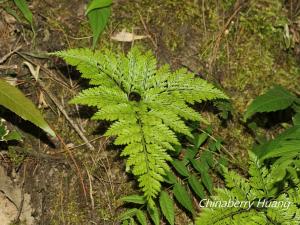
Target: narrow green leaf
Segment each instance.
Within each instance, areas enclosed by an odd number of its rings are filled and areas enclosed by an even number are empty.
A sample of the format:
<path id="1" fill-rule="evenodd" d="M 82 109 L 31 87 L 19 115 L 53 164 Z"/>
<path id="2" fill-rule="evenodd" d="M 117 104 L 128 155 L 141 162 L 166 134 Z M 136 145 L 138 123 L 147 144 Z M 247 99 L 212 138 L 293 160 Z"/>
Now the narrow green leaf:
<path id="1" fill-rule="evenodd" d="M 205 170 L 208 170 L 209 168 L 208 164 L 200 158 L 200 160 L 190 159 L 190 163 L 191 162 L 193 167 L 199 172 L 201 173 Z"/>
<path id="2" fill-rule="evenodd" d="M 124 212 L 119 216 L 119 220 L 121 221 L 129 219 L 134 216 L 135 216 L 138 209 L 134 208 L 130 209 L 129 209 Z"/>
<path id="3" fill-rule="evenodd" d="M 263 112 L 269 112 L 281 110 L 285 109 L 290 106 L 297 99 L 295 95 L 292 94 L 281 86 L 275 86 L 275 87 L 271 89 L 264 94 L 260 96 L 259 96 L 255 99 L 253 101 L 249 106 L 246 111 L 244 115 L 244 119 L 245 121 L 249 118 L 256 113 Z"/>
<path id="4" fill-rule="evenodd" d="M 173 192 L 175 197 L 181 205 L 185 208 L 190 212 L 193 214 L 194 214 L 194 211 L 192 201 L 188 193 L 185 188 L 181 185 L 177 183 L 174 185 Z"/>
<path id="5" fill-rule="evenodd" d="M 92 0 L 87 9 L 85 15 L 86 15 L 91 11 L 95 9 L 97 9 L 109 6 L 112 4 L 112 0 Z"/>
<path id="6" fill-rule="evenodd" d="M 148 205 L 147 209 L 148 213 L 149 213 L 150 217 L 154 223 L 154 225 L 160 225 L 160 215 L 158 210 L 156 206 L 152 207 L 149 207 Z"/>
<path id="7" fill-rule="evenodd" d="M 143 211 L 138 209 L 136 213 L 137 220 L 138 220 L 141 225 L 147 225 L 147 221 L 146 216 L 145 216 Z"/>
<path id="8" fill-rule="evenodd" d="M 184 158 L 182 160 L 186 166 L 187 163 L 188 165 L 189 159 L 193 158 L 197 155 L 198 151 L 198 149 L 192 148 L 187 148 L 184 154 Z"/>
<path id="9" fill-rule="evenodd" d="M 16 5 L 22 13 L 26 20 L 32 25 L 33 25 L 33 17 L 32 13 L 28 7 L 27 2 L 24 0 L 14 0 L 14 1 Z"/>
<path id="10" fill-rule="evenodd" d="M 46 132 L 53 136 L 55 136 L 54 132 L 43 118 L 41 114 L 36 108 L 32 102 L 27 98 L 24 95 L 20 90 L 13 86 L 3 80 L 0 79 L 0 105 L 2 105 L 8 109 L 12 111 L 25 120 L 28 120 L 45 131 Z"/>
<path id="11" fill-rule="evenodd" d="M 174 172 L 168 171 L 166 171 L 166 175 L 164 177 L 164 181 L 170 184 L 175 184 L 177 181 L 176 176 L 172 173 Z"/>
<path id="12" fill-rule="evenodd" d="M 201 172 L 201 180 L 204 185 L 209 192 L 211 194 L 212 194 L 213 184 L 211 177 L 208 172 L 209 171 L 205 170 Z"/>
<path id="13" fill-rule="evenodd" d="M 95 9 L 91 11 L 87 14 L 91 28 L 93 35 L 93 41 L 92 48 L 94 49 L 96 46 L 98 39 L 100 35 L 103 31 L 107 23 L 111 13 L 111 8 L 109 5 L 108 7 L 100 8 Z"/>
<path id="14" fill-rule="evenodd" d="M 200 134 L 196 134 L 194 140 L 194 147 L 195 149 L 199 149 L 200 146 L 207 140 L 208 136 L 208 134 L 206 133 L 202 133 Z"/>
<path id="15" fill-rule="evenodd" d="M 201 155 L 201 161 L 205 161 L 209 166 L 209 167 L 213 168 L 214 164 L 213 155 L 211 151 L 204 151 Z"/>
<path id="16" fill-rule="evenodd" d="M 162 191 L 160 195 L 159 201 L 161 209 L 163 214 L 167 220 L 171 225 L 174 225 L 174 220 L 175 216 L 174 209 L 174 204 L 173 200 L 169 197 L 168 193 L 164 191 Z"/>
<path id="17" fill-rule="evenodd" d="M 130 195 L 128 196 L 123 197 L 119 200 L 121 200 L 125 202 L 129 202 L 139 204 L 145 204 L 146 202 L 145 198 L 143 197 L 145 196 L 135 195 Z"/>
<path id="18" fill-rule="evenodd" d="M 177 160 L 175 160 L 171 162 L 174 167 L 179 174 L 183 176 L 187 177 L 189 176 L 189 172 L 185 165 L 183 161 Z"/>
<path id="19" fill-rule="evenodd" d="M 191 175 L 188 179 L 188 182 L 194 192 L 202 199 L 206 198 L 205 197 L 205 193 L 204 188 L 195 175 Z"/>

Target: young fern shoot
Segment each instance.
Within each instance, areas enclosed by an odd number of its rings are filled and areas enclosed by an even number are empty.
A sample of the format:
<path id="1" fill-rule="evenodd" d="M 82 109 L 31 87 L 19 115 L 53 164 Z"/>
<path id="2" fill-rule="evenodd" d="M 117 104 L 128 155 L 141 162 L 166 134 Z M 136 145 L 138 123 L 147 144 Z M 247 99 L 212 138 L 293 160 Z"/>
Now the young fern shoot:
<path id="1" fill-rule="evenodd" d="M 181 133 L 188 136 L 193 136 L 183 120 L 201 121 L 200 114 L 188 106 L 194 103 L 219 98 L 228 98 L 223 93 L 204 80 L 196 77 L 185 69 L 180 69 L 172 73 L 168 65 L 158 68 L 156 59 L 151 52 L 143 53 L 137 48 L 133 47 L 127 55 L 106 50 L 94 52 L 88 49 L 72 49 L 53 53 L 62 58 L 69 64 L 76 67 L 82 73 L 82 77 L 88 79 L 93 87 L 83 91 L 70 102 L 74 104 L 81 104 L 98 107 L 98 111 L 91 119 L 113 121 L 110 127 L 104 135 L 116 137 L 114 144 L 119 145 L 126 145 L 121 154 L 127 157 L 126 170 L 131 172 L 138 178 L 139 186 L 142 190 L 150 206 L 154 205 L 154 199 L 160 192 L 164 174 L 169 169 L 168 162 L 171 158 L 168 152 L 174 150 L 173 145 L 179 144 L 176 133 Z"/>

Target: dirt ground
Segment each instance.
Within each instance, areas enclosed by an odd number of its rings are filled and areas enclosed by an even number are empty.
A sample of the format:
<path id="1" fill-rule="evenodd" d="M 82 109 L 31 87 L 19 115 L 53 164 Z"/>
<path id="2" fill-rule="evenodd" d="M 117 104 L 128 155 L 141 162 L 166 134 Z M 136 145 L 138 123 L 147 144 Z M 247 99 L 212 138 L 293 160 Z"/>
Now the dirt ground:
<path id="1" fill-rule="evenodd" d="M 91 33 L 87 19 L 84 14 L 88 1 L 76 0 L 33 0 L 27 1 L 33 14 L 35 35 L 12 1 L 1 0 L 0 5 L 0 59 L 7 54 L 11 55 L 0 64 L 0 76 L 18 86 L 39 108 L 59 137 L 55 139 L 49 137 L 40 130 L 9 112 L 2 109 L 1 116 L 8 121 L 9 125 L 20 131 L 24 137 L 22 143 L 15 143 L 11 149 L 5 144 L 0 145 L 0 169 L 6 177 L 0 184 L 0 221 L 15 220 L 13 224 L 68 225 L 97 224 L 109 225 L 118 224 L 117 215 L 123 210 L 122 202 L 118 200 L 123 195 L 135 193 L 137 189 L 133 177 L 125 173 L 124 160 L 119 157 L 119 149 L 111 144 L 110 140 L 102 136 L 108 124 L 88 120 L 93 113 L 93 109 L 68 105 L 68 101 L 87 85 L 86 81 L 79 78 L 79 73 L 59 59 L 47 56 L 45 53 L 69 48 L 90 47 L 92 42 Z M 221 1 L 205 0 L 160 0 L 156 1 L 146 0 L 114 0 L 112 8 L 112 15 L 107 27 L 101 36 L 97 48 L 107 48 L 126 51 L 134 44 L 153 51 L 161 64 L 168 63 L 172 68 L 185 67 L 199 76 L 214 83 L 231 97 L 233 109 L 231 119 L 224 124 L 213 111 L 201 106 L 202 113 L 214 127 L 214 135 L 222 137 L 226 146 L 241 164 L 247 165 L 246 154 L 253 141 L 253 137 L 245 128 L 240 119 L 249 101 L 276 83 L 284 86 L 292 91 L 299 93 L 300 76 L 300 35 L 299 4 L 291 0 L 280 6 L 275 1 L 265 0 L 254 1 L 232 0 Z M 131 43 L 113 41 L 111 37 L 123 30 L 148 37 Z M 178 209 L 175 224 L 190 224 L 191 219 Z M 292 46 L 285 43 L 284 23 L 288 23 Z M 86 145 L 72 125 L 76 124 L 92 146 Z M 71 119 L 71 123 L 60 109 L 61 106 Z M 278 127 L 270 127 L 270 134 L 277 131 Z M 39 82 L 32 75 L 38 70 Z M 11 210 L 2 215 L 2 208 Z M 12 16 L 13 10 L 19 18 Z M 2 182 L 9 185 L 5 187 Z"/>

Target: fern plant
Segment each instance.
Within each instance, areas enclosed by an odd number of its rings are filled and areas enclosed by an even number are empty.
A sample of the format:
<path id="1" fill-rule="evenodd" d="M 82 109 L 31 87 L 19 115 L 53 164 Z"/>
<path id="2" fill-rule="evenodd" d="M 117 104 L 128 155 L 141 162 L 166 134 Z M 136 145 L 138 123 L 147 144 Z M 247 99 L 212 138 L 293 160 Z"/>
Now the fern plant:
<path id="1" fill-rule="evenodd" d="M 217 157 L 219 148 L 221 144 L 219 140 L 210 138 L 211 137 L 211 130 L 210 127 L 201 133 L 196 129 L 192 131 L 194 137 L 193 139 L 189 138 L 188 142 L 183 142 L 184 146 L 179 146 L 175 148 L 176 152 L 171 153 L 173 159 L 172 164 L 174 171 L 167 171 L 162 190 L 159 197 L 156 202 L 156 208 L 148 209 L 144 196 L 138 195 L 131 195 L 122 197 L 121 200 L 127 203 L 130 203 L 129 208 L 122 213 L 119 217 L 119 220 L 122 221 L 122 225 L 135 224 L 130 221 L 137 221 L 142 225 L 146 224 L 142 218 L 147 218 L 155 225 L 160 225 L 162 220 L 165 220 L 168 224 L 173 225 L 175 224 L 175 205 L 181 206 L 182 209 L 190 216 L 194 216 L 198 208 L 196 208 L 193 199 L 205 199 L 208 193 L 212 193 L 213 187 L 213 183 L 211 177 L 211 170 L 220 171 L 222 165 L 227 164 L 226 160 L 223 156 Z M 199 156 L 200 147 L 202 151 Z M 189 127 L 193 127 L 192 123 Z M 136 206 L 136 208 L 131 207 Z"/>
<path id="2" fill-rule="evenodd" d="M 274 173 L 274 166 L 270 169 L 263 165 L 254 153 L 250 152 L 250 156 L 249 179 L 244 178 L 236 172 L 224 169 L 224 175 L 227 188 L 219 189 L 216 190 L 216 195 L 212 197 L 212 202 L 227 202 L 231 201 L 236 202 L 245 202 L 245 204 L 239 204 L 238 207 L 205 207 L 196 221 L 196 225 L 225 225 L 234 224 L 257 225 L 255 224 L 264 225 L 276 224 L 285 225 L 293 225 L 300 224 L 300 210 L 298 206 L 300 202 L 300 188 L 298 176 L 291 175 L 290 179 L 285 179 L 279 184 Z"/>
<path id="3" fill-rule="evenodd" d="M 180 144 L 175 133 L 180 133 L 192 137 L 189 127 L 185 124 L 184 120 L 201 121 L 201 116 L 189 105 L 196 102 L 227 97 L 223 93 L 204 80 L 196 77 L 185 69 L 180 69 L 172 73 L 168 65 L 158 68 L 156 59 L 151 52 L 143 53 L 137 48 L 132 48 L 127 55 L 106 50 L 94 52 L 88 49 L 72 49 L 55 53 L 55 55 L 64 58 L 67 63 L 76 67 L 82 74 L 83 78 L 90 79 L 90 83 L 93 87 L 83 91 L 70 102 L 74 104 L 81 104 L 98 107 L 98 111 L 91 119 L 114 121 L 105 134 L 107 136 L 115 136 L 114 145 L 126 145 L 120 156 L 127 156 L 126 170 L 132 172 L 138 179 L 139 184 L 149 205 L 154 206 L 153 199 L 159 194 L 164 175 L 169 169 L 168 162 L 172 160 L 167 150 L 174 150 L 173 145 Z"/>
<path id="4" fill-rule="evenodd" d="M 290 108 L 296 113 L 293 117 L 293 125 L 282 132 L 275 138 L 267 141 L 265 140 L 258 145 L 254 147 L 254 151 L 261 161 L 271 161 L 276 168 L 276 177 L 278 181 L 284 178 L 288 172 L 294 171 L 294 173 L 297 173 L 296 168 L 298 168 L 298 164 L 300 156 L 300 98 L 295 95 L 284 88 L 280 86 L 275 86 L 264 94 L 254 99 L 247 109 L 244 116 L 246 120 L 252 116 L 257 113 L 261 113 L 274 112 Z"/>

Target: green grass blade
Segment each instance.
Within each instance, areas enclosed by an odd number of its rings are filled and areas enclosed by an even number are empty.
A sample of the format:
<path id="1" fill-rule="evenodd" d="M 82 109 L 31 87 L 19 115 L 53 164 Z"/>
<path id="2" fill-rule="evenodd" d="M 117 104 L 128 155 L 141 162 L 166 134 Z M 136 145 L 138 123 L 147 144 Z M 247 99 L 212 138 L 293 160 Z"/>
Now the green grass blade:
<path id="1" fill-rule="evenodd" d="M 2 105 L 8 109 L 15 113 L 22 118 L 31 122 L 42 129 L 46 132 L 53 136 L 55 136 L 54 132 L 43 118 L 42 114 L 38 111 L 33 103 L 27 98 L 24 95 L 20 90 L 13 86 L 3 80 L 0 79 L 0 105 Z"/>
<path id="2" fill-rule="evenodd" d="M 27 2 L 24 0 L 14 0 L 14 1 L 16 5 L 22 13 L 25 18 L 30 24 L 32 27 L 33 23 L 33 17 L 32 13 L 28 7 Z"/>

